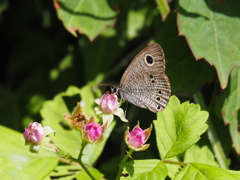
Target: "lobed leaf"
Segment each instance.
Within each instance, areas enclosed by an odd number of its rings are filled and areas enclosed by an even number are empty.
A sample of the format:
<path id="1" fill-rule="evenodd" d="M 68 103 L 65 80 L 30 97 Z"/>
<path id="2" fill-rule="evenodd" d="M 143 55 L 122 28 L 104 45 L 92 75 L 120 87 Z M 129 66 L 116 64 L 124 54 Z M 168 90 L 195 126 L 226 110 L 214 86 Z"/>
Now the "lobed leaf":
<path id="1" fill-rule="evenodd" d="M 162 111 L 157 114 L 157 120 L 154 121 L 155 131 L 156 131 L 157 145 L 162 159 L 172 157 L 180 154 L 188 149 L 200 139 L 200 135 L 204 133 L 208 127 L 206 123 L 208 116 L 208 112 L 199 110 L 201 106 L 187 102 L 180 104 L 180 103 L 176 96 L 172 96 L 166 108 Z"/>
<path id="2" fill-rule="evenodd" d="M 180 34 L 185 36 L 193 53 L 197 59 L 204 58 L 212 65 L 214 65 L 217 71 L 218 77 L 222 88 L 226 88 L 229 74 L 231 70 L 234 66 L 240 66 L 240 35 L 239 37 L 240 22 L 239 18 L 240 14 L 239 8 L 240 4 L 240 1 L 231 0 L 225 1 L 221 1 L 213 0 L 209 1 L 181 0 L 178 3 L 178 22 Z"/>

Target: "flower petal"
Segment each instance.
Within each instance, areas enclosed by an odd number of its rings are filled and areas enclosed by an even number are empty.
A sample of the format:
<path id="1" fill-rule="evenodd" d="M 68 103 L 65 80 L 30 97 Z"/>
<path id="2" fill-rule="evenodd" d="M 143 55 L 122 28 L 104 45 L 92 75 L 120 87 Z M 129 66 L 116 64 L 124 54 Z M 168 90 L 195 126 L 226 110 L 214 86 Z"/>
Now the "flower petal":
<path id="1" fill-rule="evenodd" d="M 100 106 L 94 108 L 96 114 L 101 114 L 102 112 L 99 107 Z"/>
<path id="2" fill-rule="evenodd" d="M 50 134 L 51 133 L 55 133 L 56 131 L 52 129 L 52 128 L 48 126 L 44 126 L 43 129 L 44 127 L 44 135 L 46 136 Z"/>
<path id="3" fill-rule="evenodd" d="M 100 99 L 98 98 L 99 99 L 95 99 L 94 102 L 99 105 L 100 105 Z"/>
<path id="4" fill-rule="evenodd" d="M 44 137 L 41 142 L 41 145 L 44 149 L 55 152 L 59 151 L 57 147 L 55 145 L 51 140 L 50 138 L 46 137 Z"/>
<path id="5" fill-rule="evenodd" d="M 112 122 L 114 117 L 113 114 L 102 114 L 102 116 L 103 124 L 107 123 L 108 125 Z"/>
<path id="6" fill-rule="evenodd" d="M 149 128 L 145 129 L 144 131 L 146 135 L 144 141 L 145 143 L 147 141 L 150 136 L 152 129 L 152 123 Z"/>
<path id="7" fill-rule="evenodd" d="M 128 122 L 128 121 L 125 117 L 125 116 L 124 112 L 122 108 L 117 108 L 117 109 L 114 113 L 114 115 L 118 116 L 123 122 Z"/>
<path id="8" fill-rule="evenodd" d="M 145 144 L 136 149 L 133 150 L 137 151 L 142 151 L 147 149 L 150 145 L 151 144 Z"/>

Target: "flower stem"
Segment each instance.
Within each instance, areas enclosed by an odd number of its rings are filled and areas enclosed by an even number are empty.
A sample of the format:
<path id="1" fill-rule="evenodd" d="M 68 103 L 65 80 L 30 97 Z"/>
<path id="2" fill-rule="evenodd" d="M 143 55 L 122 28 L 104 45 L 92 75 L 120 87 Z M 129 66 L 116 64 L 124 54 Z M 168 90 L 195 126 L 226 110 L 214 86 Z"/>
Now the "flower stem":
<path id="1" fill-rule="evenodd" d="M 96 180 L 93 176 L 85 166 L 82 161 L 81 158 L 83 154 L 83 151 L 85 147 L 87 144 L 87 143 L 83 141 L 82 144 L 78 158 L 78 161 L 83 170 L 85 171 L 92 180 Z"/>
<path id="2" fill-rule="evenodd" d="M 155 0 L 157 4 L 159 10 L 161 14 L 163 19 L 166 19 L 167 16 L 170 11 L 170 10 L 167 0 Z"/>
<path id="3" fill-rule="evenodd" d="M 131 155 L 134 151 L 134 149 L 130 149 L 130 150 L 123 159 L 120 164 L 125 163 L 123 162 L 127 162 L 126 161 L 130 156 L 131 158 Z M 123 169 L 120 165 L 119 169 L 116 179 L 117 180 L 119 180 L 122 172 L 123 170 Z"/>
<path id="4" fill-rule="evenodd" d="M 221 168 L 228 169 L 229 169 L 227 164 L 227 160 L 222 147 L 221 142 L 220 142 L 218 137 L 211 119 L 209 115 L 209 117 L 207 123 L 209 127 L 207 131 L 207 134 L 211 144 L 217 160 Z M 200 92 L 197 92 L 193 97 L 196 103 L 200 104 L 200 105 L 203 110 L 207 110 L 207 108 Z"/>

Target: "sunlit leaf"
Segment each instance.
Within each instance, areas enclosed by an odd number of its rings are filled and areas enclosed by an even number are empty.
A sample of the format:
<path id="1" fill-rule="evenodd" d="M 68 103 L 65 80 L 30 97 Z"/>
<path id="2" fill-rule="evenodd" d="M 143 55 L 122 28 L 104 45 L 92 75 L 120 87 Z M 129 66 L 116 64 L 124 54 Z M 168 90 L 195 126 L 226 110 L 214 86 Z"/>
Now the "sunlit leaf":
<path id="1" fill-rule="evenodd" d="M 167 169 L 165 164 L 159 160 L 135 160 L 133 161 L 127 162 L 120 165 L 120 166 L 124 168 L 122 174 L 125 174 L 126 178 L 122 177 L 121 179 L 141 180 L 148 179 L 153 179 L 164 180 L 166 177 L 167 173 Z"/>
<path id="2" fill-rule="evenodd" d="M 172 96 L 166 108 L 162 111 L 157 114 L 157 121 L 154 121 L 155 128 L 156 132 L 157 144 L 162 160 L 163 159 L 175 156 L 180 154 L 185 151 L 189 148 L 200 139 L 200 135 L 204 133 L 208 127 L 206 123 L 208 116 L 208 112 L 199 110 L 201 106 L 187 102 L 180 104 L 180 103 L 176 96 Z"/>
<path id="3" fill-rule="evenodd" d="M 7 128 L 0 125 L 0 137 L 1 135 L 0 142 L 1 143 L 0 150 L 0 175 L 1 179 L 5 180 L 14 179 L 21 179 L 19 180 L 28 179 L 32 179 L 41 180 L 46 176 L 54 169 L 58 162 L 58 158 L 53 152 L 49 152 L 40 147 L 39 154 L 34 154 L 29 151 L 29 146 L 25 146 L 25 141 L 22 134 L 13 130 Z"/>
<path id="4" fill-rule="evenodd" d="M 240 172 L 238 171 L 233 171 L 227 170 L 209 165 L 197 163 L 191 163 L 184 167 L 177 175 L 174 180 L 210 180 L 208 179 L 215 180 L 236 180 L 240 179 Z"/>

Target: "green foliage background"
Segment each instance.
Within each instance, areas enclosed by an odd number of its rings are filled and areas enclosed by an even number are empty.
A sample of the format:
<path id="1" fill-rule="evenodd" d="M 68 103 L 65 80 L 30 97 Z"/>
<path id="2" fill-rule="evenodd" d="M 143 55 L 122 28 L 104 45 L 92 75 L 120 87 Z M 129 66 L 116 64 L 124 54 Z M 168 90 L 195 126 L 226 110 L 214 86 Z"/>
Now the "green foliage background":
<path id="1" fill-rule="evenodd" d="M 182 0 L 169 2 L 171 10 L 164 20 L 159 11 L 158 1 L 141 0 L 129 1 L 107 0 L 83 0 L 79 1 L 73 0 L 49 1 L 50 0 L 32 1 L 23 0 L 19 1 L 9 0 L 11 1 L 0 0 L 0 33 L 1 45 L 0 52 L 1 57 L 0 66 L 0 121 L 1 125 L 23 132 L 25 127 L 32 121 L 40 121 L 44 118 L 39 115 L 45 101 L 52 99 L 58 94 L 67 90 L 69 86 L 83 87 L 91 82 L 91 86 L 103 83 L 118 85 L 122 74 L 135 55 L 151 41 L 157 42 L 163 47 L 166 58 L 166 71 L 172 87 L 172 94 L 176 95 L 182 102 L 187 101 L 205 104 L 200 108 L 208 111 L 212 126 L 227 158 L 229 168 L 235 170 L 240 169 L 239 163 L 240 145 L 239 123 L 240 113 L 240 33 L 240 2 L 232 0 L 212 0 L 208 1 Z M 117 123 L 100 157 L 96 163 L 96 167 L 108 177 L 115 175 L 117 171 L 112 168 L 112 164 L 118 164 L 120 155 L 124 154 L 126 148 L 123 141 L 123 136 L 126 126 L 116 118 Z M 129 126 L 134 127 L 139 119 L 143 128 L 147 128 L 157 116 L 147 110 L 139 108 L 129 104 L 127 111 L 127 118 L 130 122 Z M 151 145 L 149 150 L 133 154 L 133 158 L 159 158 L 155 139 L 152 137 L 148 140 Z M 70 113 L 76 104 L 83 97 L 73 96 L 64 99 Z M 211 152 L 215 151 L 209 141 L 209 134 L 205 133 L 196 148 L 204 148 L 203 144 L 208 146 Z M 201 94 L 204 102 L 199 102 L 197 94 Z M 102 93 L 107 89 L 101 87 Z M 67 112 L 58 115 L 61 119 L 62 114 Z"/>

